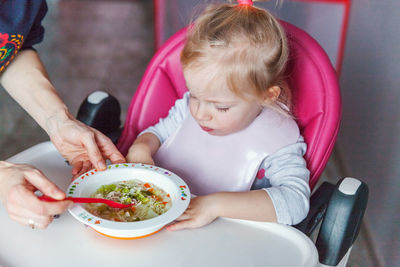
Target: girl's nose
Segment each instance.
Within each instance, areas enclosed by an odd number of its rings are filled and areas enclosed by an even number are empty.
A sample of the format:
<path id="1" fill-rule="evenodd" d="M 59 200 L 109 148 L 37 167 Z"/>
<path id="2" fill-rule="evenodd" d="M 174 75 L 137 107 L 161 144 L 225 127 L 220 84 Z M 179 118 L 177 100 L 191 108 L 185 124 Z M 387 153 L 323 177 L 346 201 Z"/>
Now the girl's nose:
<path id="1" fill-rule="evenodd" d="M 196 120 L 201 121 L 207 121 L 211 119 L 211 114 L 208 110 L 207 105 L 202 103 L 198 103 L 194 109 L 193 116 L 194 116 Z"/>

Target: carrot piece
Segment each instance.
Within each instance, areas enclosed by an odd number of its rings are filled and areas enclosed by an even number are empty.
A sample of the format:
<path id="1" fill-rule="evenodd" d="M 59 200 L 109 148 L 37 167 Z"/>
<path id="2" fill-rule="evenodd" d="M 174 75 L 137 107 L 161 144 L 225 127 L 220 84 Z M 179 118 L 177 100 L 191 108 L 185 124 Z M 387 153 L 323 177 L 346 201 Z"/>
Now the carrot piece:
<path id="1" fill-rule="evenodd" d="M 146 182 L 143 186 L 147 188 L 150 188 L 151 187 L 150 184 L 147 183 Z"/>

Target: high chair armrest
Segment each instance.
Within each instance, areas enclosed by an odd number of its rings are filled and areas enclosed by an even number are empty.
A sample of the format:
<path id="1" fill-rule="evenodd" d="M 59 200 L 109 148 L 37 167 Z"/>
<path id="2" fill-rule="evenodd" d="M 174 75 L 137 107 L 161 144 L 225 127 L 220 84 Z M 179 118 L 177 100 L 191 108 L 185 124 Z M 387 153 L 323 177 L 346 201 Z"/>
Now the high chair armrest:
<path id="1" fill-rule="evenodd" d="M 337 266 L 352 246 L 358 235 L 368 199 L 368 186 L 363 182 L 356 179 L 347 177 L 340 180 L 335 187 L 326 210 L 316 242 L 316 246 L 319 253 L 320 263 L 330 266 Z"/>
<path id="2" fill-rule="evenodd" d="M 335 188 L 335 185 L 327 182 L 323 182 L 312 195 L 310 199 L 310 209 L 306 218 L 300 223 L 293 226 L 308 236 L 312 236 L 311 235 L 324 217 L 329 201 L 333 192 Z"/>
<path id="3" fill-rule="evenodd" d="M 98 130 L 109 137 L 116 144 L 121 133 L 121 129 L 119 128 L 121 123 L 120 119 L 121 109 L 119 102 L 115 97 L 103 91 L 95 91 L 88 96 L 82 103 L 78 111 L 77 118 L 80 121 Z"/>

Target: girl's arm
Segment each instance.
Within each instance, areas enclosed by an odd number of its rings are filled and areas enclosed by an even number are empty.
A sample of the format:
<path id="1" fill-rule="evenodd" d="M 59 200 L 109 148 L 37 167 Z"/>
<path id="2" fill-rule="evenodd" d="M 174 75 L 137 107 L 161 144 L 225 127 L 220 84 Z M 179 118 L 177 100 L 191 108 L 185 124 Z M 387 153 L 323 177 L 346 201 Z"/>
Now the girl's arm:
<path id="1" fill-rule="evenodd" d="M 306 152 L 306 144 L 301 136 L 297 143 L 287 146 L 272 154 L 265 159 L 262 165 L 265 171 L 265 175 L 264 179 L 257 179 L 257 181 L 269 181 L 270 187 L 262 186 L 264 190 L 267 192 L 275 207 L 278 223 L 292 225 L 299 223 L 306 217 L 309 210 L 310 189 L 309 184 L 309 179 L 310 173 L 306 166 L 306 162 L 303 156 Z"/>
<path id="2" fill-rule="evenodd" d="M 146 132 L 139 136 L 135 141 L 131 147 L 130 147 L 126 158 L 128 162 L 141 163 L 147 164 L 154 165 L 154 161 L 152 157 L 157 151 L 161 144 L 157 136 L 150 132 Z"/>
<path id="3" fill-rule="evenodd" d="M 211 201 L 216 201 L 215 207 L 217 216 L 232 218 L 251 220 L 258 221 L 273 222 L 277 222 L 277 220 L 274 206 L 271 199 L 268 194 L 268 193 L 263 190 L 254 190 L 246 192 L 223 192 L 217 193 L 210 195 Z"/>
<path id="4" fill-rule="evenodd" d="M 204 196 L 196 197 L 192 199 L 188 208 L 177 220 L 179 222 L 167 226 L 167 230 L 179 230 L 187 228 L 196 228 L 204 226 L 212 222 L 218 217 L 224 217 L 249 220 L 271 222 L 276 222 L 275 210 L 272 202 L 267 193 L 263 190 L 253 190 L 255 191 L 243 192 L 224 192 L 216 193 Z"/>
<path id="5" fill-rule="evenodd" d="M 170 109 L 167 117 L 160 119 L 156 125 L 152 126 L 141 132 L 133 144 L 129 149 L 127 157 L 127 162 L 133 162 L 149 164 L 154 165 L 154 161 L 152 157 L 156 152 L 162 143 L 181 125 L 183 121 L 186 117 L 188 113 L 189 93 L 185 93 L 184 97 L 177 100 L 174 106 Z"/>
<path id="6" fill-rule="evenodd" d="M 194 198 L 191 202 L 188 208 L 182 216 L 178 218 L 179 222 L 168 227 L 168 229 L 175 230 L 199 227 L 203 226 L 211 222 L 216 218 L 220 216 L 232 218 L 261 221 L 276 222 L 291 225 L 298 223 L 307 215 L 309 207 L 309 201 L 310 191 L 308 183 L 309 175 L 303 156 L 306 150 L 306 146 L 301 136 L 296 144 L 285 147 L 266 158 L 261 166 L 265 170 L 266 178 L 271 187 L 245 192 L 222 192 Z"/>

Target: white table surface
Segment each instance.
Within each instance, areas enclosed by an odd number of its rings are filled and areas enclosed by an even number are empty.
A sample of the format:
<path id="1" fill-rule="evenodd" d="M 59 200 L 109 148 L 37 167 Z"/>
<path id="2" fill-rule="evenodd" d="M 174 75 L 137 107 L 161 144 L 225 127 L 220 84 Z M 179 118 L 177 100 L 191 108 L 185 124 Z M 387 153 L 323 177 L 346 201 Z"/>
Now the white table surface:
<path id="1" fill-rule="evenodd" d="M 9 218 L 4 208 L 0 205 L 0 267 L 15 266 L 43 267 L 52 266 L 186 266 L 282 266 L 286 267 L 295 266 L 318 266 L 318 257 L 316 248 L 309 238 L 297 230 L 291 227 L 270 223 L 261 223 L 221 218 L 202 228 L 172 232 L 164 229 L 153 235 L 145 238 L 133 240 L 118 240 L 103 236 L 76 220 L 68 212 L 63 214 L 57 219 L 45 230 L 33 230 L 28 227 L 19 225 Z M 9 161 L 17 163 L 27 163 L 33 165 L 41 170 L 61 188 L 66 189 L 71 180 L 71 169 L 50 142 L 44 142 L 28 149 L 12 157 Z"/>

